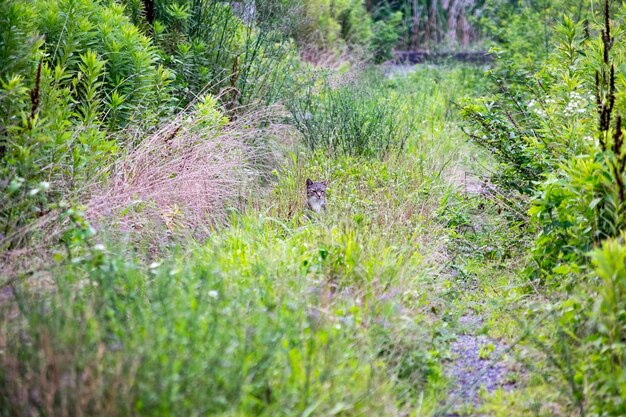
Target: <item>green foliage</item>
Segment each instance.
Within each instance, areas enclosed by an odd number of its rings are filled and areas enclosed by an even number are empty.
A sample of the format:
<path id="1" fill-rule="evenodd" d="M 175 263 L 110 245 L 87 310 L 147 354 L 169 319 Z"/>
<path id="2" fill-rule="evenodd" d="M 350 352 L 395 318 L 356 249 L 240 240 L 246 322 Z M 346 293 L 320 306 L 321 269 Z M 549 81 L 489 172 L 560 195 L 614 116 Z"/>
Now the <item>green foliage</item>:
<path id="1" fill-rule="evenodd" d="M 485 1 L 476 20 L 478 27 L 493 41 L 492 50 L 498 58 L 496 64 L 498 73 L 513 76 L 517 73 L 531 73 L 539 70 L 544 60 L 552 53 L 555 40 L 555 27 L 565 17 L 579 24 L 592 17 L 592 2 L 588 0 L 549 0 L 529 2 L 521 1 L 495 0 L 497 1 Z"/>
<path id="2" fill-rule="evenodd" d="M 583 55 L 586 44 L 581 25 L 565 18 L 563 24 L 556 29 L 556 47 L 538 72 L 532 76 L 522 71 L 511 77 L 496 71 L 490 73 L 495 93 L 461 106 L 461 113 L 468 122 L 470 129 L 468 133 L 474 142 L 492 154 L 500 165 L 493 178 L 495 183 L 507 190 L 514 190 L 522 194 L 532 195 L 543 176 L 557 169 L 561 163 L 588 151 L 592 144 L 589 139 L 594 135 L 595 124 L 594 107 L 594 96 L 589 83 L 588 62 Z"/>
<path id="3" fill-rule="evenodd" d="M 32 80 L 35 74 L 40 56 L 41 39 L 38 35 L 34 23 L 35 9 L 31 3 L 16 1 L 2 1 L 0 7 L 0 160 L 5 155 L 8 139 L 8 132 L 10 127 L 20 123 L 22 112 L 28 111 L 28 91 L 33 85 Z"/>
<path id="4" fill-rule="evenodd" d="M 402 18 L 403 18 L 402 13 L 398 11 L 389 15 L 385 20 L 378 20 L 374 22 L 373 29 L 373 36 L 371 46 L 373 57 L 375 63 L 381 63 L 390 59 L 393 58 L 392 50 L 397 43 L 399 38 L 399 28 L 401 28 Z"/>
<path id="5" fill-rule="evenodd" d="M 104 62 L 102 84 L 103 118 L 107 117 L 113 119 L 108 121 L 111 127 L 124 127 L 131 121 L 148 127 L 157 120 L 157 116 L 169 99 L 166 86 L 171 82 L 172 74 L 159 66 L 159 56 L 150 39 L 139 31 L 124 14 L 124 9 L 121 5 L 113 3 L 106 5 L 100 2 L 76 0 L 42 0 L 35 2 L 39 11 L 37 25 L 40 32 L 45 36 L 47 49 L 50 50 L 50 65 L 58 75 L 55 80 L 59 87 L 70 87 L 71 94 L 80 93 L 73 88 L 81 75 L 81 55 L 91 50 Z M 73 96 L 77 101 L 79 97 Z"/>
<path id="6" fill-rule="evenodd" d="M 337 1 L 323 0 L 303 1 L 302 12 L 302 23 L 300 35 L 296 37 L 300 45 L 305 46 L 310 42 L 318 49 L 341 53 L 347 47 L 366 52 L 372 35 L 371 19 L 364 6 L 362 0 L 341 0 Z"/>
<path id="7" fill-rule="evenodd" d="M 606 240 L 599 249 L 595 249 L 591 255 L 595 273 L 599 279 L 592 283 L 591 293 L 595 295 L 593 310 L 589 313 L 592 330 L 585 341 L 581 357 L 588 358 L 581 366 L 587 386 L 585 391 L 590 393 L 590 411 L 598 415 L 617 416 L 626 414 L 626 400 L 624 394 L 624 381 L 626 377 L 626 346 L 623 342 L 623 332 L 626 325 L 626 246 L 623 241 L 626 236 L 622 235 L 619 239 Z"/>
<path id="8" fill-rule="evenodd" d="M 284 42 L 274 34 L 244 25 L 233 13 L 231 7 L 213 2 L 208 9 L 202 1 L 187 5 L 157 3 L 156 17 L 152 39 L 131 23 L 121 4 L 76 0 L 34 0 L 21 3 L 7 1 L 2 3 L 4 20 L 1 50 L 3 61 L 0 94 L 2 126 L 0 130 L 1 188 L 0 230 L 3 246 L 20 246 L 28 239 L 20 232 L 31 222 L 45 215 L 62 200 L 73 200 L 82 196 L 86 184 L 102 179 L 104 168 L 123 147 L 136 145 L 143 132 L 151 131 L 166 117 L 171 117 L 178 107 L 205 95 L 206 87 L 220 95 L 227 109 L 254 101 L 275 102 L 289 80 L 297 62 L 290 43 Z M 141 3 L 128 3 L 131 15 L 144 16 Z"/>
<path id="9" fill-rule="evenodd" d="M 0 416 L 39 414 L 53 415 L 86 414 L 103 416 L 188 414 L 233 415 L 401 415 L 416 409 L 426 415 L 434 414 L 443 395 L 445 380 L 440 359 L 446 348 L 445 322 L 432 310 L 442 306 L 436 295 L 439 284 L 430 279 L 441 268 L 442 248 L 429 242 L 440 242 L 448 236 L 433 207 L 440 207 L 452 192 L 441 171 L 461 154 L 455 139 L 461 136 L 447 105 L 454 96 L 470 90 L 477 73 L 461 68 L 422 68 L 407 79 L 395 79 L 382 85 L 387 96 L 410 89 L 411 93 L 398 101 L 397 112 L 420 113 L 422 129 L 407 138 L 406 153 L 391 153 L 384 159 L 345 155 L 289 153 L 290 159 L 277 173 L 275 189 L 262 192 L 243 213 L 233 209 L 229 224 L 201 242 L 182 241 L 179 249 L 145 248 L 146 240 L 129 244 L 116 233 L 103 227 L 97 235 L 79 211 L 60 204 L 61 222 L 68 225 L 54 254 L 56 264 L 46 270 L 55 291 L 14 282 L 15 301 L 0 304 Z M 329 210 L 325 217 L 305 219 L 302 193 L 307 176 L 331 179 L 328 190 Z M 207 95 L 195 108 L 201 123 L 185 127 L 198 134 L 217 128 L 239 135 L 219 110 L 216 98 Z M 89 114 L 92 83 L 101 81 L 99 56 L 89 53 L 80 59 L 86 85 L 77 84 L 86 110 L 79 115 Z M 147 158 L 149 164 L 159 162 L 158 155 L 169 149 L 149 146 Z M 149 224 L 138 207 L 137 230 Z M 151 175 L 149 171 L 129 175 Z"/>
<path id="10" fill-rule="evenodd" d="M 553 131 L 562 132 L 564 126 L 570 134 L 563 146 L 571 156 L 555 175 L 550 175 L 540 188 L 541 193 L 533 201 L 531 212 L 541 229 L 534 250 L 534 258 L 538 264 L 538 271 L 549 276 L 553 267 L 568 272 L 572 264 L 574 269 L 585 263 L 585 255 L 592 247 L 608 237 L 618 236 L 626 223 L 624 215 L 624 154 L 621 121 L 619 116 L 613 120 L 611 116 L 622 114 L 626 109 L 619 100 L 614 106 L 617 92 L 615 88 L 615 75 L 610 68 L 614 65 L 610 57 L 621 60 L 623 56 L 622 51 L 612 51 L 608 45 L 607 54 L 595 52 L 607 48 L 591 42 L 583 45 L 588 52 L 584 60 L 579 58 L 579 48 L 558 48 L 568 68 L 564 71 L 563 84 L 567 81 L 581 91 L 589 90 L 593 87 L 598 115 L 600 132 L 597 125 L 592 126 L 588 118 L 579 118 L 568 126 L 563 123 L 553 123 Z M 580 106 L 583 102 L 591 103 L 591 94 L 584 92 L 573 97 L 570 92 L 570 102 L 564 112 L 586 114 L 585 106 Z M 591 84 L 589 72 L 595 70 L 595 85 Z M 612 35 L 620 39 L 621 31 L 618 27 Z M 575 34 L 563 38 L 576 39 Z M 594 141 L 591 137 L 598 137 L 598 142 Z M 580 96 L 590 96 L 587 100 Z"/>
<path id="11" fill-rule="evenodd" d="M 234 13 L 234 4 L 204 0 L 177 2 L 167 0 L 154 2 L 154 21 L 146 22 L 154 33 L 155 42 L 162 50 L 160 54 L 168 68 L 172 69 L 176 79 L 174 85 L 179 107 L 183 107 L 207 91 L 222 98 L 225 105 L 230 109 L 260 101 L 267 104 L 277 101 L 290 81 L 290 77 L 298 62 L 292 45 L 281 36 L 270 24 L 262 25 L 260 29 L 244 21 Z M 132 16 L 141 16 L 146 14 L 144 6 L 128 0 L 126 4 Z"/>
<path id="12" fill-rule="evenodd" d="M 21 321 L 7 321 L 9 310 L 0 309 L 2 354 L 0 372 L 0 411 L 20 416 L 34 407 L 42 412 L 62 414 L 75 409 L 100 415 L 159 415 L 182 412 L 233 415 L 326 415 L 341 411 L 342 415 L 395 415 L 403 405 L 418 403 L 426 412 L 437 404 L 436 390 L 441 384 L 441 369 L 437 360 L 439 345 L 431 334 L 430 317 L 419 312 L 427 303 L 422 295 L 427 271 L 433 267 L 426 251 L 415 253 L 427 229 L 421 216 L 410 208 L 439 198 L 439 187 L 431 177 L 412 177 L 420 160 L 399 157 L 391 164 L 376 160 L 342 158 L 327 167 L 336 182 L 332 189 L 333 208 L 328 219 L 303 223 L 299 211 L 291 216 L 267 217 L 255 212 L 233 217 L 232 226 L 181 253 L 142 265 L 140 261 L 114 255 L 125 248 L 93 245 L 92 232 L 82 224 L 79 214 L 71 213 L 77 229 L 65 237 L 72 250 L 74 264 L 62 264 L 54 272 L 56 292 L 43 298 L 19 289 Z M 285 167 L 276 194 L 299 203 L 301 192 L 290 192 L 291 183 L 304 184 L 304 176 L 320 167 L 324 157 Z M 21 395 L 36 388 L 59 399 L 49 402 Z M 386 288 L 398 288 L 399 297 L 387 297 Z M 383 186 L 390 199 L 377 198 Z M 36 377 L 45 369 L 54 369 L 42 379 Z M 385 205 L 388 215 L 376 218 Z M 415 309 L 409 321 L 405 315 Z"/>
<path id="13" fill-rule="evenodd" d="M 385 401 L 361 402 L 362 398 L 373 396 L 379 400 L 389 395 L 380 361 L 370 360 L 356 349 L 357 332 L 315 316 L 308 303 L 304 286 L 294 281 L 295 288 L 274 284 L 277 271 L 258 263 L 256 252 L 236 236 L 228 236 L 210 250 L 199 248 L 193 258 L 161 266 L 155 263 L 146 268 L 115 258 L 94 262 L 88 279 L 79 280 L 80 270 L 59 275 L 58 294 L 44 304 L 35 299 L 23 298 L 22 306 L 27 324 L 29 344 L 20 346 L 13 334 L 17 327 L 10 325 L 2 337 L 9 350 L 23 358 L 25 367 L 14 368 L 5 362 L 0 377 L 3 381 L 2 401 L 19 398 L 24 392 L 37 388 L 58 398 L 54 403 L 33 398 L 33 403 L 5 402 L 2 411 L 21 416 L 33 406 L 42 412 L 64 414 L 74 409 L 100 415 L 227 414 L 248 415 L 290 415 L 307 411 L 322 415 L 341 408 L 351 415 L 363 412 L 381 414 Z M 211 253 L 226 250 L 239 246 L 240 267 Z M 29 378 L 53 367 L 55 372 L 42 380 Z M 266 278 L 259 282 L 258 267 L 266 271 Z M 7 384 L 8 380 L 21 381 L 19 385 Z M 252 269 L 246 266 L 247 260 L 254 263 Z"/>
<path id="14" fill-rule="evenodd" d="M 543 284 L 541 302 L 531 304 L 525 315 L 540 329 L 529 336 L 530 340 L 546 357 L 547 370 L 535 369 L 534 375 L 541 376 L 544 384 L 557 386 L 553 395 L 570 412 L 582 415 L 615 416 L 624 415 L 623 389 L 625 352 L 617 328 L 623 329 L 626 297 L 624 290 L 624 229 L 626 225 L 624 187 L 626 162 L 621 117 L 625 113 L 623 84 L 624 34 L 622 25 L 625 9 L 614 7 L 606 1 L 597 22 L 585 25 L 568 18 L 551 35 L 557 45 L 543 60 L 537 75 L 528 78 L 524 73 L 504 89 L 504 81 L 499 81 L 500 91 L 507 91 L 509 97 L 527 96 L 517 101 L 518 112 L 501 105 L 501 100 L 465 112 L 485 127 L 483 132 L 496 132 L 500 137 L 487 145 L 501 161 L 516 154 L 504 147 L 511 144 L 545 163 L 532 182 L 523 176 L 523 164 L 504 161 L 500 175 L 506 175 L 512 184 L 520 183 L 529 185 L 530 203 L 530 227 L 538 232 L 531 250 L 531 262 L 526 269 L 530 276 Z M 518 129 L 538 131 L 535 141 L 522 138 L 505 139 L 505 134 Z M 484 120 L 498 120 L 500 124 L 485 124 Z M 529 385 L 534 388 L 541 385 L 534 381 Z"/>
<path id="15" fill-rule="evenodd" d="M 19 231 L 34 219 L 44 216 L 61 200 L 74 198 L 73 192 L 96 177 L 101 168 L 118 149 L 117 143 L 106 133 L 125 127 L 133 120 L 136 128 L 150 129 L 162 114 L 168 114 L 170 72 L 158 66 L 159 57 L 149 38 L 143 35 L 124 16 L 122 7 L 116 4 L 104 5 L 100 2 L 70 0 L 50 1 L 38 0 L 24 3 L 3 2 L 8 25 L 3 25 L 3 52 L 10 65 L 3 67 L 0 101 L 10 100 L 10 105 L 2 106 L 1 156 L 3 163 L 0 172 L 3 189 L 0 227 L 5 238 L 3 245 L 13 246 L 26 239 Z M 16 43 L 19 38 L 28 48 L 21 47 Z"/>
<path id="16" fill-rule="evenodd" d="M 400 97 L 396 94 L 384 94 L 379 90 L 367 86 L 374 84 L 376 78 L 351 81 L 334 88 L 327 80 L 315 85 L 311 85 L 304 91 L 304 95 L 292 101 L 291 110 L 295 124 L 302 134 L 306 146 L 311 150 L 321 149 L 337 154 L 375 156 L 381 157 L 397 150 L 402 149 L 408 136 L 411 122 L 404 113 L 398 112 Z"/>

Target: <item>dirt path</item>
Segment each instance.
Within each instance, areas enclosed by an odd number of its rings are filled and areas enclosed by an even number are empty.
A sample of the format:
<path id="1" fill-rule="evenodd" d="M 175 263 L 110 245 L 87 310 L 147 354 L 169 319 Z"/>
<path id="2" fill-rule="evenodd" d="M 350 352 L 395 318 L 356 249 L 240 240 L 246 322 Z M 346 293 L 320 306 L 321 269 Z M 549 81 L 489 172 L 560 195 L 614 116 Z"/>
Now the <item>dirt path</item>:
<path id="1" fill-rule="evenodd" d="M 470 323 L 473 331 L 458 335 L 455 341 L 451 345 L 453 360 L 446 364 L 446 372 L 453 384 L 448 394 L 448 398 L 444 405 L 442 417 L 455 417 L 463 415 L 478 416 L 476 413 L 466 414 L 481 404 L 480 393 L 484 390 L 491 393 L 500 388 L 511 391 L 515 385 L 508 381 L 508 377 L 511 370 L 507 358 L 508 346 L 485 335 L 472 334 L 480 327 L 481 321 L 477 316 L 470 315 L 461 317 L 461 322 Z"/>
<path id="2" fill-rule="evenodd" d="M 508 391 L 514 389 L 514 383 L 510 382 L 511 363 L 508 359 L 509 346 L 500 341 L 479 333 L 483 327 L 483 319 L 470 309 L 459 319 L 459 327 L 465 330 L 457 336 L 451 345 L 452 360 L 445 364 L 445 371 L 452 384 L 438 417 L 480 416 L 476 410 L 481 404 L 481 392 L 485 391 L 491 393 L 500 388 Z M 482 198 L 485 194 L 480 180 L 464 174 L 453 176 L 452 180 L 468 198 Z M 476 216 L 472 220 L 473 229 L 480 230 L 484 224 L 484 220 Z"/>

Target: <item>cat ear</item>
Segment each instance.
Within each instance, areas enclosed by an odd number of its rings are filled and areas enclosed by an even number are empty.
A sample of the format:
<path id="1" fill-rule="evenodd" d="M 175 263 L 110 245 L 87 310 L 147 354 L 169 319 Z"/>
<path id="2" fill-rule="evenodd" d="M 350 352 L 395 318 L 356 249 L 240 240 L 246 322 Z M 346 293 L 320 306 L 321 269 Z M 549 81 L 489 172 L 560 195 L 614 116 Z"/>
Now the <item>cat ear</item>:
<path id="1" fill-rule="evenodd" d="M 321 182 L 326 186 L 328 185 L 329 181 L 330 180 L 325 180 Z"/>
<path id="2" fill-rule="evenodd" d="M 306 185 L 307 187 L 312 185 L 313 183 L 313 181 L 309 178 L 307 178 L 306 183 Z"/>

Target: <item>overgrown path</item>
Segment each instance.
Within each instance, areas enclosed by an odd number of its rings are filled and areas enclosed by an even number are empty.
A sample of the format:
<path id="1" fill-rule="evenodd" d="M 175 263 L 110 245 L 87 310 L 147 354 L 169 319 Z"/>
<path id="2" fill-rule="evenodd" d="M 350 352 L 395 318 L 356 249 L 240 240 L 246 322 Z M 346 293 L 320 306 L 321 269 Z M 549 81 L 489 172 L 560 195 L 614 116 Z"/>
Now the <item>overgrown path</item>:
<path id="1" fill-rule="evenodd" d="M 439 414 L 448 417 L 467 415 L 483 415 L 476 414 L 482 402 L 482 393 L 491 394 L 500 389 L 507 391 L 514 389 L 515 384 L 511 380 L 512 367 L 508 354 L 511 347 L 503 341 L 489 336 L 485 320 L 485 312 L 480 313 L 466 303 L 454 303 L 458 320 L 457 333 L 450 344 L 451 359 L 445 364 L 446 373 L 451 383 L 447 397 Z M 465 171 L 462 177 L 452 176 L 453 185 L 459 190 L 459 196 L 465 201 L 475 201 L 482 209 L 492 194 L 487 184 Z M 483 233 L 486 228 L 493 227 L 492 220 L 484 211 L 469 210 L 465 223 L 459 229 L 462 240 L 468 239 L 467 234 L 474 235 Z M 449 270 L 450 280 L 462 279 L 456 269 Z M 470 288 L 465 288 L 465 292 L 480 292 L 477 283 L 473 282 Z M 476 254 L 472 251 L 468 253 L 456 253 L 461 257 L 471 257 Z"/>
<path id="2" fill-rule="evenodd" d="M 490 280 L 488 263 L 494 264 L 493 260 L 485 259 L 482 252 L 491 251 L 497 243 L 489 239 L 501 225 L 496 210 L 486 208 L 494 195 L 493 190 L 474 173 L 481 167 L 471 162 L 481 158 L 476 149 L 467 143 L 467 136 L 460 134 L 449 137 L 461 151 L 445 174 L 455 193 L 453 198 L 453 220 L 447 224 L 453 227 L 455 237 L 449 243 L 447 264 L 451 266 L 444 269 L 443 273 L 447 280 L 460 290 L 448 305 L 449 313 L 457 317 L 449 345 L 449 356 L 442 361 L 445 373 L 450 383 L 447 394 L 436 414 L 446 416 L 477 415 L 484 397 L 498 390 L 511 391 L 519 377 L 515 372 L 509 352 L 514 347 L 499 338 L 489 336 L 490 330 L 487 321 L 494 312 L 485 307 L 484 302 L 476 309 L 470 300 L 476 297 L 481 298 L 483 289 L 480 281 Z M 389 76 L 406 77 L 420 66 L 400 66 L 389 67 Z M 435 137 L 455 130 L 460 122 L 454 113 L 446 123 L 442 132 L 434 132 Z M 473 271 L 463 271 L 463 264 L 476 263 Z M 450 104 L 463 99 L 462 94 L 453 94 Z M 425 125 L 433 123 L 426 117 Z M 459 213 L 462 219 L 454 219 Z M 437 71 L 437 66 L 430 67 Z"/>
<path id="3" fill-rule="evenodd" d="M 449 117 L 441 120 L 441 127 L 431 130 L 434 142 L 441 144 L 449 143 L 456 149 L 446 157 L 449 162 L 443 174 L 444 180 L 453 190 L 442 209 L 440 220 L 447 223 L 448 232 L 445 267 L 436 273 L 436 280 L 445 282 L 452 290 L 443 290 L 447 310 L 440 312 L 441 317 L 447 315 L 454 317 L 451 323 L 447 346 L 448 352 L 441 361 L 449 385 L 446 395 L 437 408 L 435 415 L 445 416 L 478 415 L 484 396 L 501 389 L 507 391 L 514 389 L 517 378 L 509 354 L 510 347 L 506 341 L 491 335 L 490 323 L 497 312 L 492 310 L 485 301 L 485 283 L 493 280 L 493 264 L 499 264 L 496 246 L 502 222 L 497 209 L 492 203 L 494 190 L 475 173 L 481 170 L 481 164 L 489 164 L 467 140 L 466 136 L 459 131 L 460 120 L 452 105 L 477 91 L 471 88 L 452 90 L 445 103 Z M 441 83 L 454 83 L 453 75 L 442 67 L 432 66 L 408 66 L 398 65 L 389 67 L 387 72 L 391 78 L 410 78 L 425 67 L 434 73 L 441 73 Z M 424 116 L 424 126 L 437 126 L 436 112 Z M 480 75 L 472 81 L 474 89 L 481 84 Z M 507 277 L 503 276 L 496 285 L 508 285 Z M 435 157 L 441 159 L 446 156 L 438 152 Z"/>
<path id="4" fill-rule="evenodd" d="M 500 355 L 507 347 L 490 335 L 491 313 L 480 300 L 483 282 L 490 279 L 487 259 L 496 246 L 497 217 L 491 209 L 479 210 L 480 195 L 463 195 L 478 186 L 451 182 L 455 172 L 467 171 L 473 150 L 468 146 L 451 103 L 472 94 L 483 73 L 477 68 L 424 66 L 402 77 L 347 85 L 324 93 L 334 112 L 306 119 L 331 137 L 342 123 L 343 138 L 359 137 L 370 118 L 381 117 L 380 132 L 387 134 L 398 119 L 411 123 L 403 152 L 353 154 L 359 147 L 331 148 L 319 153 L 297 148 L 277 172 L 275 185 L 247 211 L 234 213 L 228 224 L 203 239 L 185 241 L 184 249 L 152 259 L 133 258 L 124 242 L 102 238 L 87 256 L 51 272 L 59 289 L 46 305 L 35 298 L 24 298 L 19 311 L 25 320 L 12 320 L 7 308 L 0 317 L 8 324 L 0 334 L 7 376 L 21 383 L 10 386 L 15 406 L 27 411 L 36 402 L 50 415 L 71 415 L 53 403 L 43 404 L 40 392 L 54 392 L 60 407 L 90 404 L 90 415 L 189 415 L 414 416 L 475 415 L 481 399 L 480 386 L 489 391 L 507 386 L 508 367 Z M 328 211 L 309 219 L 304 215 L 306 179 L 330 180 L 327 190 Z M 93 374 L 93 391 L 78 389 Z M 44 369 L 56 370 L 45 382 L 31 376 L 48 375 Z M 368 91 L 365 102 L 361 89 L 375 87 L 381 91 Z M 374 140 L 373 151 L 383 146 Z"/>

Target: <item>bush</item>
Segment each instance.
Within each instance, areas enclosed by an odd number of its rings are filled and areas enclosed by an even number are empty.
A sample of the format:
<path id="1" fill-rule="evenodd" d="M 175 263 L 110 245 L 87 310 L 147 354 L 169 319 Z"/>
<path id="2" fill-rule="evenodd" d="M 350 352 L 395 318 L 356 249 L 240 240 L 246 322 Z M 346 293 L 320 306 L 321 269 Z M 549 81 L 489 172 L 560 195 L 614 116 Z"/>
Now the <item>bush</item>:
<path id="1" fill-rule="evenodd" d="M 143 2 L 125 1 L 129 14 L 139 20 L 138 16 L 145 16 L 146 22 L 137 22 L 147 25 L 154 36 L 154 41 L 161 49 L 160 53 L 165 63 L 175 74 L 175 95 L 178 100 L 177 106 L 181 108 L 207 92 L 219 97 L 228 109 L 251 104 L 258 101 L 268 104 L 277 101 L 290 81 L 290 76 L 298 62 L 293 45 L 269 24 L 257 28 L 251 22 L 245 23 L 235 12 L 231 3 L 205 0 L 169 1 L 155 2 L 150 21 Z"/>
<path id="2" fill-rule="evenodd" d="M 3 39 L 8 39 L 2 51 L 14 64 L 3 67 L 0 101 L 10 101 L 10 105 L 2 106 L 1 156 L 0 185 L 3 191 L 0 211 L 1 247 L 20 247 L 33 233 L 26 231 L 28 225 L 45 216 L 63 199 L 73 200 L 86 183 L 95 179 L 103 166 L 119 149 L 117 141 L 107 134 L 107 129 L 118 130 L 142 113 L 133 128 L 151 128 L 169 100 L 168 85 L 171 73 L 157 66 L 158 58 L 148 38 L 140 34 L 124 15 L 121 6 L 74 0 L 38 1 L 19 4 L 3 1 L 9 26 L 2 25 Z M 15 38 L 20 38 L 30 47 L 20 49 Z M 40 42 L 38 32 L 42 33 L 46 43 Z"/>
<path id="3" fill-rule="evenodd" d="M 402 19 L 403 19 L 402 13 L 398 11 L 399 12 L 391 13 L 385 20 L 375 20 L 373 27 L 373 35 L 371 45 L 371 47 L 374 63 L 381 63 L 393 58 L 392 50 L 397 44 L 399 37 L 399 28 L 401 28 Z"/>
<path id="4" fill-rule="evenodd" d="M 532 195 L 545 175 L 553 171 L 566 161 L 589 150 L 593 143 L 586 138 L 593 137 L 596 122 L 594 117 L 595 99 L 589 81 L 588 62 L 584 57 L 584 51 L 587 44 L 581 26 L 566 18 L 556 30 L 557 45 L 554 52 L 547 58 L 540 71 L 532 75 L 522 72 L 512 76 L 496 72 L 490 73 L 493 83 L 493 94 L 463 105 L 460 112 L 469 125 L 468 135 L 475 143 L 493 155 L 499 166 L 492 180 L 505 190 L 513 190 L 527 196 Z"/>
<path id="5" fill-rule="evenodd" d="M 358 59 L 370 59 L 369 49 L 373 34 L 372 20 L 362 0 L 312 0 L 302 1 L 271 0 L 262 2 L 258 6 L 258 21 L 261 26 L 275 28 L 285 35 L 294 39 L 300 50 L 304 52 L 309 59 L 318 60 L 330 55 L 336 58 L 347 52 Z"/>
<path id="6" fill-rule="evenodd" d="M 567 19 L 555 33 L 558 48 L 546 58 L 537 77 L 532 98 L 518 101 L 518 113 L 497 104 L 483 107 L 485 113 L 467 113 L 478 118 L 497 119 L 490 111 L 499 115 L 500 125 L 492 124 L 495 142 L 483 142 L 510 171 L 505 173 L 513 188 L 518 182 L 529 187 L 516 187 L 530 195 L 530 223 L 538 232 L 531 250 L 532 261 L 526 270 L 543 285 L 541 305 L 530 308 L 526 314 L 536 320 L 538 311 L 544 314 L 534 323 L 541 329 L 530 337 L 546 356 L 549 369 L 544 375 L 551 385 L 555 384 L 564 401 L 580 415 L 622 416 L 626 409 L 623 392 L 625 350 L 623 344 L 626 304 L 624 231 L 626 227 L 626 154 L 622 116 L 626 110 L 622 86 L 624 49 L 622 21 L 625 10 L 616 8 L 615 19 L 610 19 L 612 8 L 608 0 L 604 4 L 604 22 L 586 27 Z M 505 153 L 510 144 L 526 155 L 535 155 L 543 164 L 533 181 L 523 175 L 526 166 L 517 159 L 506 161 L 514 152 Z M 535 136 L 511 136 L 507 139 L 504 132 L 532 131 L 540 133 Z M 530 90 L 518 83 L 514 90 L 518 95 Z M 542 322 L 553 315 L 554 321 Z"/>
<path id="7" fill-rule="evenodd" d="M 616 74 L 613 59 L 622 60 L 622 51 L 612 51 L 611 42 L 589 42 L 584 44 L 587 52 L 585 59 L 569 70 L 567 74 L 587 78 L 587 83 L 582 85 L 576 97 L 571 99 L 564 113 L 586 113 L 591 100 L 580 99 L 581 95 L 595 97 L 599 123 L 592 125 L 586 117 L 569 127 L 573 139 L 562 144 L 573 157 L 563 164 L 560 172 L 550 175 L 540 188 L 541 193 L 534 199 L 531 211 L 541 230 L 534 248 L 534 258 L 544 274 L 550 275 L 554 267 L 568 271 L 568 265 L 578 268 L 580 264 L 585 264 L 585 254 L 595 245 L 607 238 L 618 236 L 626 224 L 626 202 L 624 187 L 624 174 L 626 155 L 623 146 L 623 134 L 620 114 L 626 110 L 617 98 L 620 94 L 615 85 Z M 594 70 L 595 83 L 591 84 L 591 79 Z M 587 106 L 580 107 L 585 101 Z M 555 124 L 559 133 L 559 124 Z"/>
<path id="8" fill-rule="evenodd" d="M 131 122 L 147 127 L 156 122 L 160 113 L 170 99 L 168 89 L 172 76 L 170 72 L 159 66 L 159 54 L 149 38 L 141 33 L 124 14 L 124 9 L 121 5 L 114 3 L 107 5 L 97 2 L 78 0 L 37 0 L 36 5 L 38 11 L 37 27 L 46 40 L 46 47 L 50 52 L 50 66 L 55 69 L 55 85 L 61 88 L 67 88 L 74 100 L 80 101 L 81 89 L 76 89 L 75 78 L 82 73 L 80 56 L 89 53 L 94 53 L 98 60 L 102 61 L 99 85 L 94 86 L 94 93 L 101 95 L 97 99 L 102 102 L 102 119 L 112 128 L 124 127 Z"/>
<path id="9" fill-rule="evenodd" d="M 327 80 L 318 85 L 311 85 L 304 91 L 304 95 L 293 100 L 290 106 L 295 125 L 303 135 L 305 145 L 312 151 L 319 149 L 338 154 L 373 156 L 381 157 L 391 152 L 402 149 L 409 134 L 410 122 L 403 113 L 398 111 L 400 105 L 397 94 L 386 95 L 368 85 L 375 85 L 374 79 L 351 81 L 334 88 Z"/>
<path id="10" fill-rule="evenodd" d="M 531 2 L 500 0 L 496 0 L 483 3 L 475 17 L 476 23 L 487 39 L 492 41 L 491 50 L 498 57 L 496 65 L 498 72 L 501 76 L 514 76 L 520 73 L 530 74 L 540 70 L 544 61 L 550 56 L 555 40 L 555 28 L 562 21 L 564 16 L 576 22 L 581 23 L 593 17 L 593 12 L 592 2 L 588 0 L 555 0 L 539 2 Z"/>

